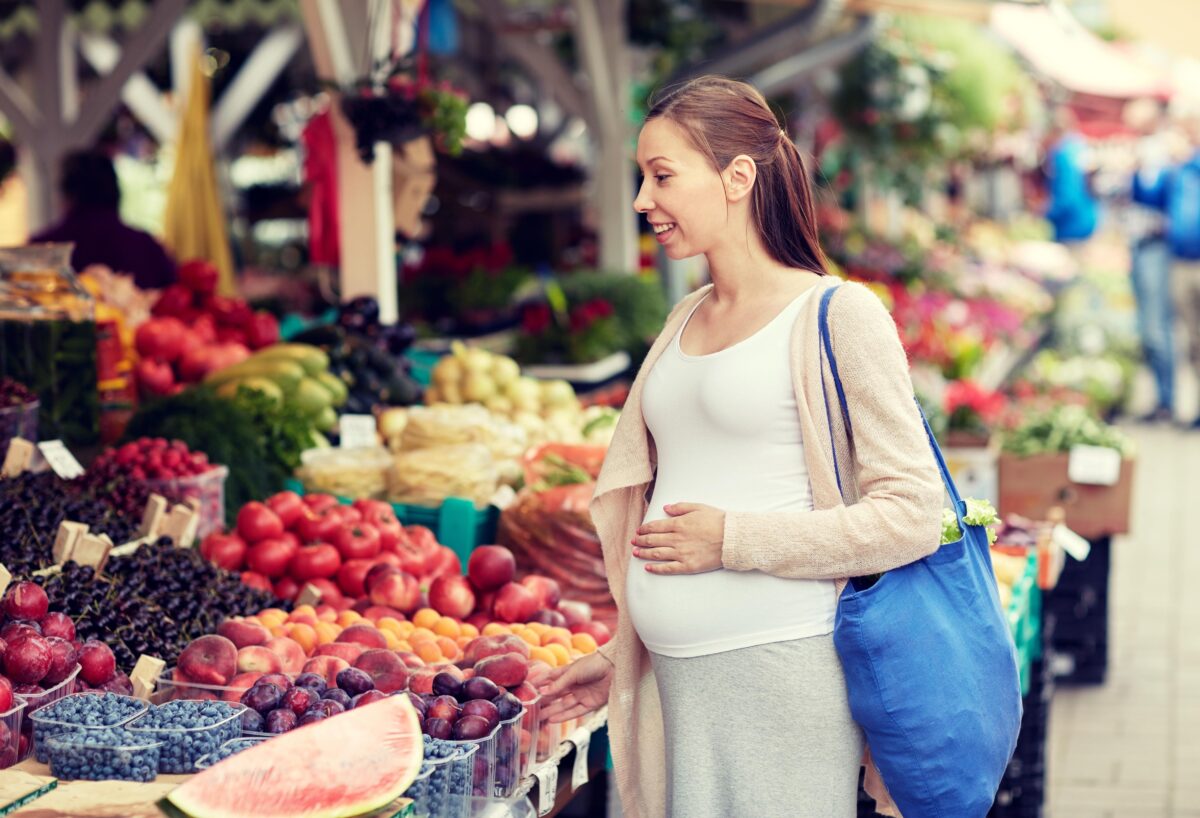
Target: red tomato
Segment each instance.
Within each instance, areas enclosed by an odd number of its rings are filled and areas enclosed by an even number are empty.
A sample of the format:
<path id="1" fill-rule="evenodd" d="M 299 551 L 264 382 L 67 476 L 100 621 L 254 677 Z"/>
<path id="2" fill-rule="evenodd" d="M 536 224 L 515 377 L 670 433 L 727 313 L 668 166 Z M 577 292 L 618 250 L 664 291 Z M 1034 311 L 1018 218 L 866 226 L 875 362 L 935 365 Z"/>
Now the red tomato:
<path id="1" fill-rule="evenodd" d="M 266 503 L 279 517 L 285 528 L 291 528 L 299 519 L 303 513 L 305 507 L 300 496 L 294 492 L 285 491 L 278 493 L 267 499 Z"/>
<path id="2" fill-rule="evenodd" d="M 319 510 L 309 509 L 301 516 L 295 527 L 295 531 L 302 542 L 314 542 L 330 540 L 342 526 L 342 518 L 337 505 Z"/>
<path id="3" fill-rule="evenodd" d="M 298 550 L 291 542 L 280 539 L 267 539 L 259 542 L 250 547 L 247 557 L 247 565 L 253 571 L 274 579 L 281 577 L 286 573 L 291 562 Z"/>
<path id="4" fill-rule="evenodd" d="M 363 522 L 372 525 L 379 531 L 382 549 L 386 551 L 394 550 L 403 534 L 403 529 L 396 516 L 394 508 L 387 502 L 373 500 L 359 500 L 354 505 L 363 513 Z"/>
<path id="5" fill-rule="evenodd" d="M 297 551 L 303 544 L 297 534 L 291 531 L 285 531 L 278 539 L 291 543 Z"/>
<path id="6" fill-rule="evenodd" d="M 461 562 L 458 556 L 451 548 L 444 546 L 439 546 L 434 555 L 427 563 L 429 577 L 436 578 L 449 575 L 459 575 L 463 574 Z"/>
<path id="7" fill-rule="evenodd" d="M 202 542 L 200 548 L 201 555 L 206 559 L 221 568 L 232 571 L 240 570 L 243 566 L 247 550 L 247 544 L 238 536 L 219 533 L 214 533 L 205 538 Z"/>
<path id="8" fill-rule="evenodd" d="M 374 561 L 365 559 L 348 559 L 342 563 L 337 575 L 337 583 L 344 594 L 349 597 L 360 598 L 366 595 L 364 583 L 367 572 L 375 565 Z"/>
<path id="9" fill-rule="evenodd" d="M 340 516 L 344 523 L 349 524 L 356 524 L 363 521 L 363 515 L 361 511 L 351 506 L 340 505 L 338 508 Z"/>
<path id="10" fill-rule="evenodd" d="M 248 543 L 256 543 L 266 539 L 277 538 L 284 532 L 284 526 L 279 516 L 266 505 L 260 502 L 249 502 L 237 514 L 237 532 Z"/>
<path id="11" fill-rule="evenodd" d="M 274 582 L 273 592 L 277 598 L 291 601 L 294 600 L 301 590 L 299 583 L 290 577 L 284 576 Z"/>
<path id="12" fill-rule="evenodd" d="M 261 574 L 250 571 L 243 571 L 240 575 L 241 582 L 250 587 L 256 588 L 270 592 L 274 591 L 271 581 L 266 577 Z"/>
<path id="13" fill-rule="evenodd" d="M 418 577 L 427 576 L 431 564 L 436 555 L 437 543 L 430 532 L 430 537 L 425 537 L 418 532 L 415 539 L 411 532 L 415 529 L 428 530 L 418 526 L 411 526 L 403 529 L 394 550 L 401 561 L 401 566 L 404 571 Z"/>
<path id="14" fill-rule="evenodd" d="M 379 554 L 381 549 L 380 534 L 374 527 L 361 522 L 361 524 L 346 526 L 339 529 L 334 536 L 333 541 L 343 559 L 370 559 Z"/>
<path id="15" fill-rule="evenodd" d="M 289 571 L 290 576 L 302 584 L 306 581 L 317 578 L 329 578 L 337 574 L 342 561 L 337 549 L 328 543 L 319 543 L 302 547 L 291 560 Z"/>
<path id="16" fill-rule="evenodd" d="M 306 495 L 302 498 L 305 505 L 316 510 L 333 507 L 339 504 L 337 498 L 331 494 L 310 494 Z"/>

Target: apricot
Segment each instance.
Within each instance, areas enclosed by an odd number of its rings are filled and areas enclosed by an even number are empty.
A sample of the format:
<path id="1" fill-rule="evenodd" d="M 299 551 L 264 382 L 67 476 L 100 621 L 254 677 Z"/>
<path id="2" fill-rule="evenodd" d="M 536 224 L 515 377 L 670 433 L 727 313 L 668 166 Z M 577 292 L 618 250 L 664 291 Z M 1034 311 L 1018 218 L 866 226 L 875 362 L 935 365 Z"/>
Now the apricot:
<path id="1" fill-rule="evenodd" d="M 442 636 L 437 638 L 435 643 L 438 647 L 445 658 L 454 661 L 461 655 L 461 651 L 455 641 L 449 637 Z"/>
<path id="2" fill-rule="evenodd" d="M 557 643 L 553 643 L 540 649 L 550 652 L 556 658 L 555 666 L 560 667 L 564 666 L 570 663 L 571 659 L 568 649 L 562 645 Z"/>
<path id="3" fill-rule="evenodd" d="M 392 633 L 398 637 L 406 634 L 402 628 L 405 623 L 393 617 L 386 616 L 380 618 L 375 625 L 380 629 Z"/>
<path id="4" fill-rule="evenodd" d="M 362 615 L 351 609 L 340 611 L 336 620 L 338 624 L 345 628 L 360 622 L 363 620 Z"/>
<path id="5" fill-rule="evenodd" d="M 461 628 L 458 622 L 453 618 L 443 616 L 435 625 L 432 630 L 439 636 L 446 637 L 455 638 L 461 635 Z"/>
<path id="6" fill-rule="evenodd" d="M 409 634 L 408 639 L 414 645 L 426 642 L 435 641 L 438 636 L 430 630 L 423 627 L 417 627 Z"/>
<path id="7" fill-rule="evenodd" d="M 571 643 L 574 648 L 582 653 L 586 654 L 595 652 L 598 648 L 597 642 L 590 634 L 584 633 L 577 633 L 572 636 Z"/>
<path id="8" fill-rule="evenodd" d="M 472 624 L 468 623 L 460 623 L 461 636 L 473 638 L 479 636 L 480 632 L 478 628 Z"/>
<path id="9" fill-rule="evenodd" d="M 416 654 L 424 661 L 430 664 L 442 661 L 445 658 L 435 641 L 420 642 L 414 646 Z"/>
<path id="10" fill-rule="evenodd" d="M 441 614 L 437 611 L 431 608 L 422 608 L 413 615 L 411 620 L 416 627 L 420 628 L 424 628 L 432 630 L 442 618 Z"/>
<path id="11" fill-rule="evenodd" d="M 316 635 L 318 644 L 322 645 L 334 642 L 340 633 L 342 628 L 334 623 L 328 622 L 319 622 L 313 629 Z"/>
<path id="12" fill-rule="evenodd" d="M 530 659 L 543 662 L 552 667 L 557 667 L 557 658 L 553 652 L 547 648 L 539 647 L 532 647 Z"/>
<path id="13" fill-rule="evenodd" d="M 494 622 L 486 624 L 480 633 L 484 636 L 495 636 L 509 634 L 512 632 L 508 626 L 501 623 Z"/>

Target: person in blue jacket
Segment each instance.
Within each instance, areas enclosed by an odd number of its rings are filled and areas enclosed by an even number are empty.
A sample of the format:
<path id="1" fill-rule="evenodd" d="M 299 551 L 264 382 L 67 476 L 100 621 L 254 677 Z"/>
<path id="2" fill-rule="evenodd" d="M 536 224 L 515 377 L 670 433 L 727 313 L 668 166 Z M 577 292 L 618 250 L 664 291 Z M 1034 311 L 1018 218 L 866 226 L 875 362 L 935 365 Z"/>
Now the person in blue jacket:
<path id="1" fill-rule="evenodd" d="M 1046 217 L 1053 225 L 1055 241 L 1066 243 L 1083 241 L 1091 237 L 1097 225 L 1099 207 L 1090 187 L 1086 142 L 1076 129 L 1075 116 L 1065 107 L 1057 115 L 1057 135 L 1047 155 L 1047 170 L 1049 185 L 1049 205 Z"/>
<path id="2" fill-rule="evenodd" d="M 1141 201 L 1162 210 L 1166 216 L 1166 239 L 1174 261 L 1171 273 L 1175 310 L 1185 335 L 1188 358 L 1193 371 L 1200 376 L 1200 149 L 1194 148 L 1191 157 L 1159 176 L 1155 183 L 1147 186 L 1138 194 Z M 1200 417 L 1192 423 L 1192 428 L 1200 428 Z"/>

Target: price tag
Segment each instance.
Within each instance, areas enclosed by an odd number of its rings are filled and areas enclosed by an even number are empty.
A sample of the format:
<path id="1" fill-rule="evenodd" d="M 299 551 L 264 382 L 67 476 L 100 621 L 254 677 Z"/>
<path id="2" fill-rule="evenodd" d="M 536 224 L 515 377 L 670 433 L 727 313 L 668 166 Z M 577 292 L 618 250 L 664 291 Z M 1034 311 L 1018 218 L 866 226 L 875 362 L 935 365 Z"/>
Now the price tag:
<path id="1" fill-rule="evenodd" d="M 588 783 L 589 775 L 588 759 L 591 733 L 584 732 L 581 736 L 573 737 L 573 742 L 576 747 L 571 784 L 573 791 Z"/>
<path id="2" fill-rule="evenodd" d="M 83 475 L 85 470 L 79 462 L 64 445 L 61 440 L 52 440 L 39 443 L 37 447 L 53 471 L 62 479 L 69 480 Z"/>
<path id="3" fill-rule="evenodd" d="M 85 534 L 76 541 L 69 558 L 81 566 L 89 566 L 94 568 L 96 574 L 103 572 L 113 545 L 108 537 L 103 538 L 89 534 Z"/>
<path id="4" fill-rule="evenodd" d="M 31 442 L 19 437 L 13 437 L 10 442 L 2 468 L 2 475 L 7 478 L 14 478 L 30 468 L 35 448 Z"/>
<path id="5" fill-rule="evenodd" d="M 165 498 L 157 494 L 151 494 L 148 499 L 139 530 L 140 537 L 157 537 L 167 512 L 168 503 Z"/>
<path id="6" fill-rule="evenodd" d="M 1121 454 L 1118 450 L 1106 447 L 1078 445 L 1071 448 L 1069 455 L 1068 476 L 1073 483 L 1092 485 L 1113 486 L 1119 481 L 1121 466 Z"/>
<path id="7" fill-rule="evenodd" d="M 341 416 L 339 420 L 340 448 L 349 448 L 372 447 L 377 445 L 377 430 L 376 421 L 373 415 L 361 414 L 347 414 Z"/>
<path id="8" fill-rule="evenodd" d="M 320 603 L 322 596 L 321 590 L 316 586 L 310 583 L 306 583 L 302 588 L 295 600 L 296 605 L 309 605 L 314 606 Z"/>
<path id="9" fill-rule="evenodd" d="M 4 593 L 11 581 L 12 575 L 4 565 L 0 563 L 0 597 Z"/>
<path id="10" fill-rule="evenodd" d="M 547 816 L 553 809 L 557 798 L 558 778 L 558 765 L 554 763 L 549 763 L 537 769 L 534 774 L 537 780 L 539 788 L 538 801 L 538 816 Z"/>
<path id="11" fill-rule="evenodd" d="M 1054 526 L 1052 533 L 1052 541 L 1069 555 L 1078 561 L 1085 561 L 1090 553 L 1090 542 L 1061 523 Z"/>
<path id="12" fill-rule="evenodd" d="M 154 692 L 158 679 L 165 669 L 165 662 L 158 658 L 145 655 L 140 655 L 129 677 L 134 689 L 134 694 L 136 698 L 147 699 Z"/>
<path id="13" fill-rule="evenodd" d="M 71 559 L 76 545 L 82 537 L 88 533 L 89 528 L 86 524 L 69 521 L 64 521 L 60 523 L 52 549 L 52 556 L 56 565 L 61 565 Z"/>

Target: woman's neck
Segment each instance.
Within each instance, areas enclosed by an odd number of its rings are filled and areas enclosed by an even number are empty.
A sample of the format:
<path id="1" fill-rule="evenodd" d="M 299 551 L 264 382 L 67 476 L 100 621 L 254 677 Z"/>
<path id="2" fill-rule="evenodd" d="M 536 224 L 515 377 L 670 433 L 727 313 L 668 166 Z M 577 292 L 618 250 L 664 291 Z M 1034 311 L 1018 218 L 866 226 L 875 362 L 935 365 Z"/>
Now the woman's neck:
<path id="1" fill-rule="evenodd" d="M 744 302 L 753 301 L 777 292 L 793 270 L 770 256 L 756 236 L 748 245 L 743 243 L 740 247 L 715 248 L 706 255 L 710 277 L 714 285 L 713 300 L 718 303 L 733 305 Z"/>

